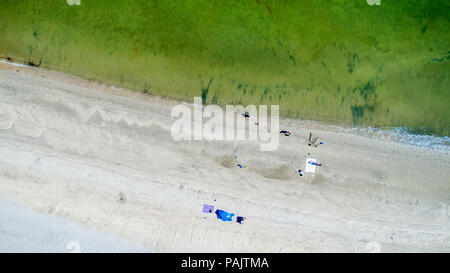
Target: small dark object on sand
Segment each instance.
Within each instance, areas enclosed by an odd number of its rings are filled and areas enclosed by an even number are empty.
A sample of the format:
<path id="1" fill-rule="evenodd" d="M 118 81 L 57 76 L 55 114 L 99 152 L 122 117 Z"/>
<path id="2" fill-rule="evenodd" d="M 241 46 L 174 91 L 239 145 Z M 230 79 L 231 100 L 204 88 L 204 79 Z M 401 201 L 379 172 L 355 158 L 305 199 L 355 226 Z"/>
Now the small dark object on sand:
<path id="1" fill-rule="evenodd" d="M 125 195 L 121 192 L 120 191 L 119 196 L 118 202 L 120 203 L 124 203 L 126 200 L 126 199 Z"/>
<path id="2" fill-rule="evenodd" d="M 241 115 L 246 118 L 250 118 L 251 116 L 249 112 L 245 112 L 245 113 Z"/>
<path id="3" fill-rule="evenodd" d="M 280 134 L 284 134 L 285 136 L 289 136 L 292 134 L 290 132 L 285 130 L 281 130 L 280 133 Z"/>
<path id="4" fill-rule="evenodd" d="M 246 219 L 245 217 L 239 216 L 236 218 L 236 222 L 240 224 L 241 224 L 245 223 Z"/>

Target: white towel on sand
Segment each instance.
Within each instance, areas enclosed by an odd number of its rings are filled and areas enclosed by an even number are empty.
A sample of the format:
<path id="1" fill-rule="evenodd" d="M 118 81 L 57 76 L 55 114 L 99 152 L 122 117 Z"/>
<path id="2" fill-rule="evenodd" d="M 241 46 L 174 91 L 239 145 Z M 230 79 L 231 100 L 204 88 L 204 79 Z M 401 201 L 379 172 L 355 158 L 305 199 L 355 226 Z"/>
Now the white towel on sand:
<path id="1" fill-rule="evenodd" d="M 315 173 L 316 165 L 312 165 L 311 163 L 316 163 L 316 159 L 306 158 L 306 161 L 305 172 Z"/>

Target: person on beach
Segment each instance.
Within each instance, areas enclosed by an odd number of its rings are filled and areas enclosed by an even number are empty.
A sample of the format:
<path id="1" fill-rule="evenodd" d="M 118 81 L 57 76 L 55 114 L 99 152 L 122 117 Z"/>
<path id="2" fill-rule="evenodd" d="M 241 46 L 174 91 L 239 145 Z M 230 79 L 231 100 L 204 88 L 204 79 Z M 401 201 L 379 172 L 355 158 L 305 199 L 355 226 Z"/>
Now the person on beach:
<path id="1" fill-rule="evenodd" d="M 245 223 L 247 219 L 245 218 L 247 217 L 237 216 L 236 221 L 237 223 L 241 224 Z"/>
<path id="2" fill-rule="evenodd" d="M 298 172 L 299 175 L 302 176 L 304 175 L 302 169 L 299 169 Z"/>
<path id="3" fill-rule="evenodd" d="M 317 166 L 321 166 L 323 165 L 319 162 L 310 162 L 312 161 L 308 162 L 309 164 Z"/>
<path id="4" fill-rule="evenodd" d="M 285 136 L 289 136 L 292 134 L 290 132 L 285 130 L 281 130 L 280 133 L 280 134 L 284 134 Z"/>
<path id="5" fill-rule="evenodd" d="M 250 118 L 251 117 L 250 113 L 246 111 L 244 114 L 241 115 L 246 118 Z"/>
<path id="6" fill-rule="evenodd" d="M 313 147 L 317 147 L 321 144 L 323 144 L 323 142 L 319 141 L 321 139 L 318 137 L 312 137 L 312 133 L 310 133 L 309 138 L 305 141 L 308 145 L 309 146 Z"/>

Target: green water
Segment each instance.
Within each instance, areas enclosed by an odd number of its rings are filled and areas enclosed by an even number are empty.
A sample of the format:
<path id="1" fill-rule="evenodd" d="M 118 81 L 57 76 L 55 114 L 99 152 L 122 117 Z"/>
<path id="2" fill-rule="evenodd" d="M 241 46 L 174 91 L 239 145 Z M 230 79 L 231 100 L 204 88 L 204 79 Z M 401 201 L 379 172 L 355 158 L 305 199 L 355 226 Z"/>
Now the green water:
<path id="1" fill-rule="evenodd" d="M 450 135 L 450 27 L 450 0 L 381 0 L 382 6 L 369 6 L 365 0 L 300 0 L 296 1 L 246 0 L 81 0 L 81 6 L 68 6 L 65 0 L 0 0 L 0 57 L 12 57 L 16 62 L 31 62 L 40 66 L 152 94 L 192 101 L 194 96 L 202 96 L 206 103 L 229 104 L 279 104 L 281 115 L 295 118 L 319 120 L 347 125 L 373 126 L 382 128 L 400 126 L 441 135 Z"/>

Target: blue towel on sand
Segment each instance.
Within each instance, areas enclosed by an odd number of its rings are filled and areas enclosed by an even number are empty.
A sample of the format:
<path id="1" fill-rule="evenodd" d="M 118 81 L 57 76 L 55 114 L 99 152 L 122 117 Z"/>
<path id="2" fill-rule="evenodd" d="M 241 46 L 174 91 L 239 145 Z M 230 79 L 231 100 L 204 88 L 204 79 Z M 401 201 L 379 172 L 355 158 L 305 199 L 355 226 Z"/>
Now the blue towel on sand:
<path id="1" fill-rule="evenodd" d="M 232 217 L 236 214 L 232 213 L 228 213 L 222 210 L 216 210 L 215 212 L 217 216 L 217 218 L 222 220 L 223 221 L 232 221 Z"/>

